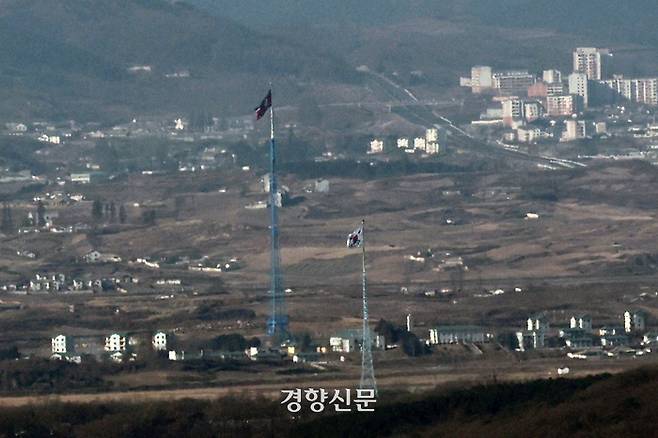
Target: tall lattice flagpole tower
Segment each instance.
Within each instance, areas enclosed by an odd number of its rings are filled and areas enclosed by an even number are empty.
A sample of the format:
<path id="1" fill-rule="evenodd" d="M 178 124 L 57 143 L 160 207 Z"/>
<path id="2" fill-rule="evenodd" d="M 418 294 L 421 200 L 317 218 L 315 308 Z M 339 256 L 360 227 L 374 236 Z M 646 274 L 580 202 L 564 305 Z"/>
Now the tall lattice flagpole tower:
<path id="1" fill-rule="evenodd" d="M 365 227 L 365 221 L 362 220 L 361 228 L 362 238 L 362 308 L 362 343 L 361 350 L 362 354 L 361 375 L 359 389 L 372 389 L 377 395 L 377 388 L 374 371 L 374 367 L 372 355 L 372 341 L 369 326 L 369 315 L 368 310 L 367 287 L 366 262 Z"/>
<path id="2" fill-rule="evenodd" d="M 284 291 L 282 285 L 282 277 L 280 269 L 279 224 L 278 217 L 279 197 L 277 179 L 277 172 L 276 149 L 274 125 L 274 104 L 270 108 L 270 186 L 269 188 L 270 200 L 271 260 L 270 284 L 271 306 L 270 315 L 267 321 L 267 334 L 275 341 L 284 341 L 289 337 L 288 326 L 288 316 L 286 311 Z"/>

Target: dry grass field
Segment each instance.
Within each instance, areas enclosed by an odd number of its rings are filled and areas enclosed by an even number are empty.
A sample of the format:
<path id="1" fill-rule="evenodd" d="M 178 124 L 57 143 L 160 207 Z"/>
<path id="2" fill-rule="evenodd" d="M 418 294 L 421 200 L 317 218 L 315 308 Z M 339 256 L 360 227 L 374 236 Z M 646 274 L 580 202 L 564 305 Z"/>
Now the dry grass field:
<path id="1" fill-rule="evenodd" d="M 656 195 L 658 171 L 638 163 L 622 163 L 571 171 L 545 172 L 424 174 L 372 180 L 330 178 L 330 193 L 304 192 L 314 180 L 301 180 L 290 174 L 282 179 L 298 200 L 280 214 L 283 270 L 292 332 L 308 332 L 322 344 L 337 330 L 360 327 L 360 253 L 345 248 L 345 236 L 365 218 L 371 315 L 374 322 L 382 318 L 402 324 L 407 313 L 413 313 L 417 335 L 427 337 L 427 328 L 439 323 L 478 324 L 497 332 L 519 329 L 529 314 L 545 310 L 553 326 L 564 326 L 572 313 L 589 312 L 597 325 L 620 324 L 621 314 L 630 306 L 642 308 L 654 318 L 658 316 Z M 141 175 L 95 185 L 77 187 L 89 200 L 97 198 L 126 205 L 130 217 L 125 225 L 101 225 L 95 234 L 31 234 L 3 238 L 0 254 L 0 283 L 29 279 L 37 271 L 63 272 L 69 275 L 110 276 L 128 272 L 140 279 L 125 294 L 112 292 L 90 295 L 17 295 L 4 293 L 0 298 L 7 308 L 0 311 L 0 341 L 39 355 L 47 354 L 51 335 L 61 332 L 76 336 L 99 337 L 116 330 L 147 334 L 156 329 L 172 330 L 182 342 L 238 331 L 246 336 L 263 336 L 268 307 L 269 237 L 267 209 L 251 210 L 244 207 L 267 197 L 260 189 L 259 176 L 249 172 Z M 394 385 L 398 370 L 411 369 L 409 379 L 425 379 L 428 367 L 447 367 L 432 379 L 452 379 L 456 369 L 477 365 L 472 376 L 494 373 L 516 375 L 517 357 L 492 350 L 482 358 L 468 354 L 434 354 L 431 359 L 406 359 L 398 351 L 377 355 L 384 385 Z M 167 265 L 158 270 L 126 262 L 139 257 L 160 258 L 173 256 L 222 260 L 235 257 L 241 261 L 241 270 L 212 274 L 189 271 L 185 266 Z M 117 388 L 155 387 L 182 381 L 194 382 L 194 375 L 171 371 L 112 377 Z M 281 380 L 274 372 L 237 372 L 223 372 L 200 383 L 212 385 L 279 385 Z M 90 200 L 71 206 L 47 206 L 58 213 L 62 225 L 90 218 Z M 357 375 L 358 356 L 341 363 L 330 355 L 331 368 L 316 378 L 342 379 Z M 255 317 L 202 320 L 197 313 L 201 305 L 215 305 L 224 310 L 251 310 Z M 87 265 L 77 259 L 92 249 L 120 255 L 122 263 Z M 537 359 L 531 373 L 544 375 L 561 364 L 562 356 L 543 362 Z M 157 279 L 181 279 L 182 286 L 167 289 L 154 285 Z M 140 214 L 149 209 L 156 210 L 156 225 L 143 225 Z M 30 249 L 39 255 L 35 260 L 16 257 L 16 251 Z M 627 362 L 602 362 L 597 368 L 623 368 Z M 408 256 L 431 251 L 424 262 L 408 260 Z M 464 261 L 462 271 L 448 266 L 459 257 Z M 506 293 L 491 296 L 485 292 L 501 288 Z M 539 219 L 525 219 L 528 211 L 539 215 Z M 15 214 L 23 214 L 28 205 L 18 206 Z M 439 291 L 434 297 L 424 295 L 427 290 Z"/>

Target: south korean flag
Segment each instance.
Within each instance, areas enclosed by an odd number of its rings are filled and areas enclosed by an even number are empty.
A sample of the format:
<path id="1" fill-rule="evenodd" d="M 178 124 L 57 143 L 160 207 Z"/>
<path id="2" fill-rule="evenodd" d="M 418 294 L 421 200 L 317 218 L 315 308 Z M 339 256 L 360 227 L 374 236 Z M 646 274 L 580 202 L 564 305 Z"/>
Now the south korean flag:
<path id="1" fill-rule="evenodd" d="M 363 229 L 364 228 L 360 227 L 358 229 L 348 235 L 347 242 L 347 247 L 350 248 L 358 248 L 362 246 L 363 238 Z"/>

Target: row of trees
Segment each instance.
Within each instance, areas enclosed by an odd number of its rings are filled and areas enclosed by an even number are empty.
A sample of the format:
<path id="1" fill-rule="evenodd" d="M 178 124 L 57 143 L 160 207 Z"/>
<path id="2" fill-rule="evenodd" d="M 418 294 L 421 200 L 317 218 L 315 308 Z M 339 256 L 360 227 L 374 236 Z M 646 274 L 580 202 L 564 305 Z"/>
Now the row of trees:
<path id="1" fill-rule="evenodd" d="M 384 336 L 386 344 L 399 344 L 404 353 L 411 357 L 420 356 L 425 354 L 429 354 L 429 350 L 420 340 L 416 335 L 406 330 L 405 328 L 397 326 L 381 318 L 374 330 L 379 334 L 379 335 Z"/>
<path id="2" fill-rule="evenodd" d="M 95 222 L 100 222 L 105 219 L 112 223 L 116 223 L 117 219 L 117 209 L 114 201 L 107 203 L 102 202 L 99 198 L 93 201 L 92 208 L 92 217 Z M 122 203 L 118 210 L 118 219 L 121 224 L 127 223 L 128 215 L 125 207 Z"/>

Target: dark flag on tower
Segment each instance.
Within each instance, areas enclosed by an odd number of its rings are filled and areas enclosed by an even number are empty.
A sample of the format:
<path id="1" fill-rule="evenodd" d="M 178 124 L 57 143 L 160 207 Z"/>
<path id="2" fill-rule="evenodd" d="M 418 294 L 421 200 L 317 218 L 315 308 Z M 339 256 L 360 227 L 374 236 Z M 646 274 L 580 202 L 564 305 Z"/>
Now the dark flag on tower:
<path id="1" fill-rule="evenodd" d="M 272 97 L 271 90 L 269 90 L 266 96 L 262 101 L 259 106 L 254 109 L 256 113 L 256 120 L 258 120 L 264 116 L 269 108 L 272 106 Z"/>

